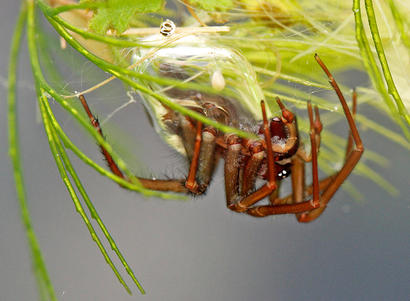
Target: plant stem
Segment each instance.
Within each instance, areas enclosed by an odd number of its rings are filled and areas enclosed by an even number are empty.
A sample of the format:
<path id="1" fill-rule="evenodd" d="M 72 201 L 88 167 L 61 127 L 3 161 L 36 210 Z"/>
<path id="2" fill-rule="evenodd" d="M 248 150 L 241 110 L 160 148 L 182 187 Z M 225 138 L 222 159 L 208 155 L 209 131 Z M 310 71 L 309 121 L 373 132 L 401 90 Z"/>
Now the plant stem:
<path id="1" fill-rule="evenodd" d="M 397 108 L 394 104 L 389 95 L 387 91 L 382 77 L 377 66 L 376 60 L 373 56 L 371 48 L 365 32 L 361 15 L 360 0 L 353 0 L 353 10 L 355 17 L 355 29 L 356 37 L 363 60 L 365 66 L 371 79 L 373 84 L 382 96 L 385 103 L 394 117 L 396 117 L 399 113 Z M 394 119 L 399 125 L 408 141 L 410 141 L 410 133 L 408 127 L 400 117 Z"/>
<path id="2" fill-rule="evenodd" d="M 57 300 L 42 254 L 36 235 L 33 229 L 29 212 L 26 196 L 24 180 L 22 173 L 21 156 L 18 135 L 18 124 L 16 112 L 17 108 L 16 103 L 16 90 L 17 68 L 17 63 L 19 51 L 21 44 L 21 40 L 27 17 L 27 4 L 23 2 L 13 36 L 10 53 L 8 81 L 8 116 L 9 138 L 9 153 L 12 163 L 17 195 L 20 204 L 22 221 L 25 228 L 30 249 L 38 287 L 40 295 L 44 299 Z"/>
<path id="3" fill-rule="evenodd" d="M 405 107 L 398 92 L 391 74 L 382 43 L 379 32 L 374 11 L 373 4 L 372 0 L 365 0 L 365 6 L 367 14 L 369 26 L 377 53 L 383 72 L 388 88 L 388 91 L 395 101 L 400 115 L 404 117 L 409 126 L 410 124 L 410 116 Z"/>

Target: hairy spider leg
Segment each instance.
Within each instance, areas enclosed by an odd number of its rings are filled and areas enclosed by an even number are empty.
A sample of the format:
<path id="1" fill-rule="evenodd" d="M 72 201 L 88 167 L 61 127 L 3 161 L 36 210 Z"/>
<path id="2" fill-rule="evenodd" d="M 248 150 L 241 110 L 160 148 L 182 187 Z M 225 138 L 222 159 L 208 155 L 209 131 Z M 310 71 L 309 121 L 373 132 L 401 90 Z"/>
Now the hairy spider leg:
<path id="1" fill-rule="evenodd" d="M 169 179 L 171 180 L 149 179 L 138 177 L 137 178 L 145 188 L 155 190 L 162 191 L 181 192 L 185 193 L 189 191 L 185 186 L 185 180 L 177 180 Z M 103 146 L 100 145 L 101 150 L 103 155 L 107 162 L 108 166 L 113 173 L 125 180 L 130 181 L 122 173 L 110 154 L 106 150 Z M 104 138 L 103 133 L 98 121 L 94 116 L 89 108 L 84 96 L 80 94 L 79 98 L 89 118 L 92 125 L 96 128 L 100 135 Z"/>
<path id="2" fill-rule="evenodd" d="M 214 168 L 217 162 L 219 157 L 216 151 L 216 143 L 217 131 L 212 127 L 208 126 L 203 129 L 202 134 L 202 141 L 199 159 L 199 162 L 197 175 L 197 179 L 199 183 L 199 191 L 202 192 L 206 189 L 210 182 L 214 171 Z"/>
<path id="3" fill-rule="evenodd" d="M 217 158 L 215 151 L 217 135 L 217 131 L 211 126 L 203 127 L 202 123 L 198 122 L 195 127 L 191 119 L 181 114 L 178 119 L 181 132 L 181 136 L 186 153 L 188 161 L 191 162 L 187 181 L 185 185 L 191 186 L 191 192 L 200 193 L 204 192 L 209 184 L 213 174 L 214 168 Z"/>
<path id="4" fill-rule="evenodd" d="M 225 154 L 224 171 L 225 190 L 226 196 L 226 206 L 229 208 L 234 205 L 235 202 L 238 197 L 238 185 L 240 166 L 240 161 L 242 145 L 241 145 L 240 140 L 236 135 L 232 134 L 225 134 L 225 139 L 227 147 L 227 150 Z"/>
<path id="5" fill-rule="evenodd" d="M 87 103 L 84 96 L 80 94 L 79 98 L 89 118 L 91 123 L 101 136 L 102 137 L 104 138 L 104 136 L 98 120 L 91 112 Z M 112 172 L 116 175 L 124 179 L 126 179 L 125 178 L 123 174 L 111 156 L 106 150 L 104 147 L 100 146 L 101 151 L 106 160 L 107 163 Z"/>
<path id="6" fill-rule="evenodd" d="M 202 136 L 202 123 L 198 121 L 197 123 L 195 139 L 193 156 L 191 162 L 189 171 L 185 185 L 189 190 L 194 192 L 198 191 L 198 184 L 196 180 L 196 175 L 198 167 L 198 163 L 201 146 Z"/>
<path id="7" fill-rule="evenodd" d="M 183 142 L 183 143 L 188 160 L 191 161 L 193 156 L 194 151 L 195 141 L 196 134 L 195 127 L 192 123 L 189 118 L 179 113 L 178 118 L 179 126 L 181 131 L 181 135 Z"/>

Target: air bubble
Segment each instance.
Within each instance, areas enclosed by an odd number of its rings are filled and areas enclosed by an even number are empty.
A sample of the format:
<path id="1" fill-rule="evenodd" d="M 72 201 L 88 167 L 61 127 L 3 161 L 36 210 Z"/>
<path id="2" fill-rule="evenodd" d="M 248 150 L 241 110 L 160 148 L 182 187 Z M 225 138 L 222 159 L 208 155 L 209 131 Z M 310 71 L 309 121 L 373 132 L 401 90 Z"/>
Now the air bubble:
<path id="1" fill-rule="evenodd" d="M 151 89 L 156 93 L 160 94 L 174 102 L 202 113 L 210 114 L 210 118 L 217 117 L 223 119 L 228 117 L 232 119 L 226 121 L 230 125 L 248 132 L 253 132 L 252 127 L 262 119 L 260 106 L 260 102 L 264 97 L 255 73 L 248 61 L 239 53 L 227 47 L 221 46 L 211 38 L 204 36 L 191 35 L 177 39 L 165 47 L 159 47 L 163 40 L 161 34 L 145 37 L 141 42 L 150 44 L 154 48 L 142 48 L 138 49 L 140 57 L 147 57 L 137 67 L 135 71 L 158 78 L 164 79 L 164 83 L 154 82 L 150 80 L 140 79 L 138 81 Z M 186 154 L 184 143 L 175 127 L 170 126 L 178 123 L 174 114 L 169 114 L 169 108 L 165 107 L 154 98 L 148 95 L 144 94 L 142 98 L 156 130 L 164 140 L 180 153 Z M 169 84 L 178 80 L 180 85 Z M 268 115 L 272 115 L 267 107 Z M 211 87 L 213 91 L 209 92 Z"/>

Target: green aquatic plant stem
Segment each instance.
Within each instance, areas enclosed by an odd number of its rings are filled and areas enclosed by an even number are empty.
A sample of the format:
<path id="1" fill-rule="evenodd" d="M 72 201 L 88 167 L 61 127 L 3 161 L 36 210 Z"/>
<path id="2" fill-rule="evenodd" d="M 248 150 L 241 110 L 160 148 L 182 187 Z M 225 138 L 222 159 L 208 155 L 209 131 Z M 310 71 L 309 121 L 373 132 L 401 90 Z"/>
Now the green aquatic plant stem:
<path id="1" fill-rule="evenodd" d="M 32 25 L 29 26 L 28 39 L 28 43 L 30 54 L 30 60 L 31 62 L 33 75 L 40 87 L 52 97 L 66 110 L 94 137 L 101 146 L 103 146 L 116 162 L 133 184 L 140 187 L 139 192 L 147 196 L 155 196 L 167 199 L 171 198 L 175 199 L 175 194 L 161 192 L 145 189 L 138 180 L 128 169 L 124 161 L 116 155 L 112 148 L 90 123 L 88 119 L 87 119 L 81 114 L 69 103 L 47 84 L 42 73 L 38 60 L 37 50 L 35 40 L 35 31 L 34 16 L 32 16 Z"/>
<path id="2" fill-rule="evenodd" d="M 73 153 L 85 163 L 93 168 L 102 175 L 112 180 L 120 185 L 125 188 L 134 191 L 139 192 L 141 188 L 138 186 L 125 180 L 122 178 L 105 169 L 99 165 L 87 156 L 69 139 L 60 125 L 55 118 L 49 105 L 46 101 L 45 105 L 48 115 L 53 125 L 53 127 L 57 132 L 60 138 L 63 142 L 66 148 L 68 148 L 73 151 Z M 175 195 L 176 200 L 183 198 L 179 195 Z"/>
<path id="3" fill-rule="evenodd" d="M 62 157 L 63 155 L 58 148 L 60 143 L 58 139 L 56 139 L 56 134 L 52 131 L 52 127 L 47 117 L 44 106 L 42 103 L 42 97 L 44 97 L 44 92 L 41 87 L 41 83 L 36 76 L 34 77 L 37 95 L 39 102 L 40 111 L 43 118 L 43 124 L 49 141 L 50 149 L 58 168 L 63 183 L 65 184 L 78 212 L 81 216 L 89 231 L 91 236 L 98 246 L 106 261 L 114 272 L 119 280 L 130 294 L 131 292 L 112 262 L 105 249 L 94 230 L 86 214 L 85 213 L 68 176 L 65 167 L 63 161 Z M 35 40 L 33 34 L 34 32 L 34 26 L 35 22 L 34 17 L 34 3 L 28 0 L 27 4 L 28 10 L 27 19 L 28 35 L 29 47 L 31 51 L 36 46 L 30 43 Z M 32 57 L 33 53 L 31 52 L 32 66 L 35 65 L 35 60 L 36 56 Z"/>
<path id="4" fill-rule="evenodd" d="M 153 97 L 171 109 L 193 118 L 205 124 L 210 125 L 224 132 L 233 133 L 241 137 L 248 138 L 255 138 L 255 135 L 244 131 L 221 124 L 211 119 L 207 118 L 203 115 L 178 104 L 167 98 L 137 83 L 132 79 L 124 75 L 124 73 L 132 74 L 133 71 L 116 66 L 112 64 L 108 63 L 92 54 L 87 50 L 77 41 L 60 25 L 48 17 L 49 21 L 61 36 L 76 50 L 103 70 L 109 72 L 116 77 L 135 89 L 140 91 Z"/>
<path id="5" fill-rule="evenodd" d="M 141 73 L 133 70 L 120 67 L 101 60 L 101 62 L 106 63 L 110 68 L 129 76 L 133 78 L 136 78 L 156 83 L 160 85 L 166 85 L 175 87 L 186 90 L 195 90 L 207 93 L 220 95 L 221 91 L 216 90 L 206 85 L 187 82 L 184 82 L 163 77 L 156 77 L 145 73 Z M 63 27 L 72 31 L 78 33 L 84 37 L 94 39 L 102 42 L 108 44 L 115 46 L 128 47 L 133 47 L 138 46 L 149 47 L 142 43 L 112 38 L 101 35 L 96 35 L 87 31 L 81 30 L 76 27 L 69 24 L 59 17 L 47 15 L 47 11 L 49 7 L 40 1 L 40 7 L 44 8 L 45 16 L 50 18 Z M 225 96 L 233 96 L 230 90 L 224 90 Z M 163 46 L 159 46 L 160 49 Z"/>
<path id="6" fill-rule="evenodd" d="M 139 289 L 142 294 L 146 294 L 144 290 L 120 251 L 111 235 L 101 219 L 93 204 L 88 196 L 75 171 L 64 149 L 61 144 L 60 154 L 61 153 L 66 167 L 74 181 L 88 208 L 92 217 L 96 220 L 101 230 L 108 241 L 112 249 L 117 255 L 125 269 Z M 42 102 L 47 113 L 47 117 L 50 122 L 54 132 L 59 136 L 55 138 L 61 139 L 65 146 L 71 146 L 70 148 L 81 158 L 85 157 L 85 158 L 90 161 L 97 166 L 94 168 L 101 167 L 96 164 L 75 147 L 62 130 L 55 117 L 52 111 L 46 98 L 42 97 Z M 120 180 L 125 181 L 124 185 L 128 185 L 131 186 L 132 184 L 120 178 Z"/>
<path id="7" fill-rule="evenodd" d="M 255 66 L 253 68 L 257 73 L 268 75 L 272 77 L 279 76 L 277 77 L 281 79 L 308 87 L 314 87 L 326 90 L 332 90 L 332 88 L 328 85 L 323 85 L 323 84 L 307 80 L 293 76 L 274 71 L 272 71 L 268 69 Z"/>
<path id="8" fill-rule="evenodd" d="M 58 23 L 69 30 L 74 32 L 78 34 L 87 39 L 95 40 L 107 44 L 120 47 L 134 47 L 138 46 L 140 47 L 144 47 L 143 43 L 133 40 L 128 40 L 123 38 L 119 38 L 107 36 L 100 34 L 94 33 L 74 26 L 66 21 L 60 17 L 56 15 L 50 14 L 50 10 L 51 8 L 42 1 L 37 1 L 44 14 L 50 17 Z"/>
<path id="9" fill-rule="evenodd" d="M 395 117 L 400 114 L 399 113 L 397 108 L 387 92 L 382 76 L 379 71 L 376 61 L 374 57 L 368 40 L 364 29 L 363 22 L 361 17 L 361 13 L 360 0 L 353 0 L 353 10 L 355 18 L 355 30 L 356 38 L 363 60 L 364 64 L 373 83 L 373 84 L 382 96 L 386 105 L 389 109 L 392 114 L 394 119 L 398 124 L 401 128 L 403 133 L 408 141 L 410 141 L 410 132 L 408 127 L 400 117 L 399 118 Z"/>
<path id="10" fill-rule="evenodd" d="M 48 138 L 50 149 L 52 153 L 59 171 L 60 176 L 68 191 L 72 200 L 73 200 L 76 210 L 80 215 L 86 225 L 93 240 L 96 243 L 107 263 L 111 268 L 117 277 L 120 283 L 122 284 L 129 294 L 132 294 L 129 288 L 114 265 L 103 245 L 101 241 L 97 235 L 89 219 L 84 210 L 68 175 L 66 168 L 68 169 L 67 164 L 67 159 L 62 152 L 62 146 L 57 136 L 53 130 L 46 114 L 42 98 L 44 97 L 40 91 L 38 91 L 38 99 L 40 110 L 43 120 L 43 124 Z M 36 88 L 40 89 L 39 87 Z"/>
<path id="11" fill-rule="evenodd" d="M 135 74 L 135 71 L 125 69 L 115 65 L 109 63 L 95 56 L 91 53 L 85 49 L 65 30 L 64 26 L 59 26 L 58 22 L 53 22 L 53 18 L 49 18 L 49 22 L 56 28 L 57 32 L 69 42 L 73 48 L 79 52 L 89 60 L 94 62 L 97 66 L 106 71 L 110 72 L 115 75 L 131 86 L 138 90 L 145 92 L 151 95 L 150 93 L 155 93 L 148 89 L 144 86 L 137 84 L 134 80 L 134 78 L 142 78 L 146 75 Z M 323 106 L 330 110 L 330 106 L 326 106 L 326 101 L 318 98 L 318 102 L 323 102 Z M 161 79 L 154 78 L 150 78 L 146 77 L 146 79 L 156 82 Z M 309 95 L 309 98 L 316 99 L 316 96 Z M 178 82 L 174 83 L 167 83 L 165 84 L 178 84 Z M 289 87 L 288 91 L 292 91 Z M 276 89 L 279 86 L 275 85 Z"/>
<path id="12" fill-rule="evenodd" d="M 17 63 L 19 50 L 21 45 L 21 40 L 27 16 L 27 4 L 23 2 L 12 39 L 9 63 L 8 86 L 8 119 L 9 141 L 9 154 L 12 164 L 17 196 L 21 210 L 21 217 L 26 233 L 30 250 L 40 296 L 42 300 L 57 300 L 55 292 L 49 276 L 37 238 L 33 228 L 29 212 L 26 196 L 24 180 L 22 172 L 20 149 L 18 135 L 18 126 L 16 100 Z"/>
<path id="13" fill-rule="evenodd" d="M 108 5 L 104 2 L 97 2 L 85 1 L 81 3 L 63 5 L 53 8 L 49 7 L 48 14 L 51 16 L 57 15 L 61 13 L 73 10 L 82 9 L 91 9 L 100 8 Z"/>
<path id="14" fill-rule="evenodd" d="M 383 72 L 388 88 L 388 93 L 392 96 L 396 103 L 400 115 L 404 117 L 409 126 L 410 124 L 410 116 L 405 107 L 402 101 L 399 93 L 396 87 L 392 76 L 389 67 L 385 54 L 381 39 L 378 28 L 373 6 L 373 0 L 365 0 L 365 6 L 369 25 L 373 40 L 377 53 Z"/>
<path id="15" fill-rule="evenodd" d="M 124 185 L 129 188 L 130 186 L 131 190 L 137 191 L 142 194 L 146 196 L 154 196 L 166 199 L 182 198 L 181 196 L 170 193 L 165 193 L 146 189 L 140 184 L 138 180 L 128 169 L 124 161 L 120 157 L 116 155 L 112 148 L 91 125 L 87 119 L 86 119 L 64 99 L 52 89 L 44 82 L 42 82 L 42 88 L 56 100 L 60 105 L 74 116 L 79 122 L 96 140 L 99 144 L 107 150 L 114 159 L 119 167 L 125 172 L 127 176 L 130 180 L 132 185 Z M 120 185 L 124 184 L 124 180 L 117 177 L 108 176 Z M 90 165 L 94 167 L 94 165 Z"/>
<path id="16" fill-rule="evenodd" d="M 41 111 L 43 119 L 43 123 L 49 140 L 50 149 L 55 160 L 62 179 L 68 190 L 77 210 L 81 216 L 89 231 L 91 236 L 96 243 L 105 259 L 117 277 L 120 282 L 129 293 L 132 293 L 113 263 L 99 238 L 98 237 L 91 223 L 84 210 L 76 193 L 76 190 L 80 192 L 93 218 L 95 218 L 102 231 L 110 244 L 111 247 L 117 255 L 125 269 L 139 289 L 141 293 L 145 293 L 142 287 L 139 283 L 131 269 L 128 265 L 105 226 L 99 217 L 94 207 L 88 197 L 77 175 L 74 170 L 61 142 L 56 129 L 50 117 L 52 114 L 51 109 L 47 110 L 48 104 L 45 91 L 42 89 L 47 89 L 47 93 L 53 96 L 58 97 L 56 92 L 51 89 L 47 84 L 44 79 L 39 66 L 34 36 L 35 29 L 34 12 L 34 4 L 29 2 L 28 5 L 28 38 L 31 62 Z M 148 191 L 144 193 L 161 196 L 168 196 L 165 194 Z M 67 173 L 68 172 L 76 185 L 75 189 Z M 85 119 L 83 124 L 90 124 Z M 145 192 L 141 188 L 139 192 Z M 91 131 L 95 130 L 91 126 Z M 175 194 L 171 196 L 175 199 Z M 67 106 L 69 104 L 63 103 Z"/>
<path id="17" fill-rule="evenodd" d="M 406 25 L 401 14 L 396 6 L 394 2 L 394 0 L 389 0 L 389 4 L 391 12 L 392 12 L 393 18 L 395 20 L 396 26 L 399 31 L 401 39 L 402 40 L 404 45 L 409 49 L 410 49 L 410 39 L 408 35 L 409 35 L 408 28 L 406 28 Z"/>
<path id="18" fill-rule="evenodd" d="M 124 266 L 142 293 L 145 293 L 129 267 L 126 263 L 122 255 L 119 251 L 115 243 L 108 232 L 85 191 L 70 161 L 60 140 L 46 111 L 45 104 L 47 100 L 44 96 L 44 92 L 38 95 L 40 109 L 43 119 L 43 123 L 49 140 L 50 148 L 51 149 L 57 164 L 60 174 L 70 194 L 76 209 L 82 218 L 88 229 L 92 238 L 96 243 L 106 261 L 128 293 L 132 294 L 129 288 L 118 271 L 102 243 L 84 210 L 76 193 L 74 187 L 69 178 L 68 173 L 70 176 L 86 204 L 89 210 L 91 215 L 97 222 L 113 250 L 120 255 L 119 257 Z"/>

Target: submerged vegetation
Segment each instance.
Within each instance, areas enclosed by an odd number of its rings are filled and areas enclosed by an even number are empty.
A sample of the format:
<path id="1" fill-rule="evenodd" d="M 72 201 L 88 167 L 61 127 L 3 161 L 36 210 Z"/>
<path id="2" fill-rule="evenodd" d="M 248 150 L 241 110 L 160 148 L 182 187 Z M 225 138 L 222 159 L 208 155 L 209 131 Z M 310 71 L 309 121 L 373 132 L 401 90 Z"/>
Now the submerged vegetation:
<path id="1" fill-rule="evenodd" d="M 125 187 L 147 196 L 155 196 L 168 199 L 182 198 L 178 195 L 146 190 L 134 176 L 126 161 L 98 133 L 90 124 L 86 116 L 79 110 L 76 97 L 80 94 L 68 88 L 65 81 L 50 61 L 49 44 L 60 40 L 63 48 L 69 44 L 72 50 L 124 83 L 125 90 L 132 89 L 179 112 L 224 131 L 247 137 L 249 133 L 220 124 L 170 101 L 166 96 L 151 89 L 144 82 L 148 81 L 163 87 L 176 86 L 182 89 L 206 89 L 215 94 L 214 88 L 137 72 L 135 68 L 152 57 L 156 51 L 192 34 L 208 36 L 213 45 L 237 50 L 250 62 L 272 112 L 278 111 L 272 101 L 277 95 L 300 115 L 299 126 L 304 133 L 308 131 L 308 123 L 304 118 L 308 99 L 323 111 L 325 126 L 319 165 L 326 174 L 334 171 L 337 157 L 341 161 L 344 156 L 346 139 L 330 131 L 329 126 L 343 120 L 343 114 L 336 102 L 331 100 L 332 91 L 313 59 L 313 54 L 317 52 L 326 60 L 333 73 L 356 71 L 367 74 L 371 81 L 355 84 L 359 97 L 359 108 L 356 117 L 359 126 L 370 128 L 406 149 L 410 150 L 410 94 L 407 73 L 410 62 L 409 21 L 405 18 L 409 6 L 404 2 L 391 0 L 386 2 L 366 0 L 362 3 L 358 0 L 352 2 L 331 0 L 322 1 L 270 0 L 260 1 L 240 0 L 185 0 L 168 3 L 162 0 L 136 1 L 130 0 L 84 1 L 42 0 L 23 0 L 11 47 L 9 75 L 9 141 L 18 198 L 33 260 L 40 293 L 43 299 L 57 300 L 32 227 L 26 201 L 20 156 L 16 110 L 16 89 L 18 56 L 24 31 L 26 31 L 31 65 L 38 104 L 48 141 L 62 180 L 66 186 L 76 208 L 105 259 L 124 288 L 132 293 L 94 229 L 94 220 L 132 280 L 143 294 L 143 289 L 97 212 L 86 192 L 66 152 L 68 148 L 79 158 L 98 172 Z M 67 136 L 48 103 L 52 99 L 59 103 L 115 160 L 130 182 L 125 181 L 91 159 Z M 357 166 L 355 172 L 375 182 L 392 194 L 398 194 L 396 188 L 369 167 L 365 162 L 372 162 L 384 166 L 389 163 L 374 150 L 368 150 L 362 163 Z M 156 32 L 163 19 L 174 19 L 178 31 L 162 44 L 153 47 L 145 42 L 143 37 Z M 400 133 L 383 128 L 374 121 L 360 114 L 360 106 L 371 105 L 383 114 L 387 114 L 401 129 Z M 146 49 L 145 56 L 132 63 L 129 54 L 134 47 Z M 45 19 L 55 31 L 52 41 L 45 42 Z M 361 198 L 360 192 L 349 182 L 344 187 L 357 199 Z M 86 93 L 109 83 L 110 78 L 82 93 Z M 349 88 L 342 85 L 343 92 L 349 94 Z"/>

